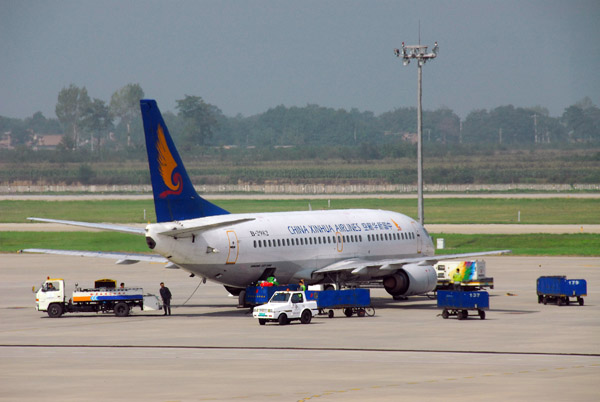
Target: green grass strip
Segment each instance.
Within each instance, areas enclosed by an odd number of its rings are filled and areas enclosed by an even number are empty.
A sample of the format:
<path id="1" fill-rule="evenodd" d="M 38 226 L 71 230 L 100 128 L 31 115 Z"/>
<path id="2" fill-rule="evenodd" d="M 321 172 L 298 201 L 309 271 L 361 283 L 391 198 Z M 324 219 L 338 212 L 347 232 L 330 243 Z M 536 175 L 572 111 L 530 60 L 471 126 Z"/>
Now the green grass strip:
<path id="1" fill-rule="evenodd" d="M 425 198 L 424 205 L 426 224 L 517 224 L 520 211 L 520 224 L 600 224 L 600 199 L 556 198 L 528 199 L 500 199 L 457 198 L 429 199 Z M 153 200 L 53 201 L 6 201 L 0 201 L 0 223 L 23 223 L 28 216 L 95 222 L 136 223 L 156 222 Z M 308 211 L 309 205 L 314 210 L 329 209 L 327 199 L 315 200 L 215 200 L 214 203 L 233 213 L 275 212 L 286 211 Z M 330 209 L 363 208 L 389 210 L 402 213 L 417 218 L 417 203 L 415 199 L 387 199 L 368 198 L 364 199 L 331 199 Z M 147 216 L 144 220 L 144 210 Z"/>
<path id="2" fill-rule="evenodd" d="M 449 254 L 508 249 L 513 251 L 512 255 L 527 256 L 600 256 L 600 234 L 576 233 L 578 234 L 448 234 L 432 235 L 435 239 L 440 237 L 445 239 L 445 250 L 436 250 L 436 254 Z"/>
<path id="3" fill-rule="evenodd" d="M 0 232 L 0 252 L 15 252 L 21 249 L 30 248 L 40 248 L 73 250 L 104 251 L 150 253 L 143 236 L 139 236 L 121 233 L 109 232 Z"/>

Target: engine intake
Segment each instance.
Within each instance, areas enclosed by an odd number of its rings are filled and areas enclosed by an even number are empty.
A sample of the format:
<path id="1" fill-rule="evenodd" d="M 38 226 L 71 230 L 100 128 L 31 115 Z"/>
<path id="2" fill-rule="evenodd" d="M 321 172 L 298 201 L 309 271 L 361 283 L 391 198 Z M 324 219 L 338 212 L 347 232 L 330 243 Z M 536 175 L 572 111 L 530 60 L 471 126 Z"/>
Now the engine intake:
<path id="1" fill-rule="evenodd" d="M 407 264 L 395 273 L 384 278 L 383 283 L 386 291 L 393 296 L 407 296 L 427 293 L 434 290 L 437 284 L 437 279 L 435 271 L 433 267 L 429 265 Z"/>

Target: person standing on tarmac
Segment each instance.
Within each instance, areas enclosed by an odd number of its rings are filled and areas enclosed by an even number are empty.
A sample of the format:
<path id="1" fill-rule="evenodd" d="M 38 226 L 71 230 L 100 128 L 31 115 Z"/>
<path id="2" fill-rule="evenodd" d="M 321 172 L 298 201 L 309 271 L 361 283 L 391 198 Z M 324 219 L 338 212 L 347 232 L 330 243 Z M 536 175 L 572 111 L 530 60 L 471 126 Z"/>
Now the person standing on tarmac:
<path id="1" fill-rule="evenodd" d="M 461 279 L 460 270 L 458 267 L 452 278 L 453 286 L 455 290 L 460 290 L 461 288 Z"/>
<path id="2" fill-rule="evenodd" d="M 164 282 L 160 282 L 160 293 L 163 303 L 164 314 L 162 315 L 171 315 L 171 310 L 170 303 L 172 296 L 170 291 L 168 287 L 165 287 Z"/>

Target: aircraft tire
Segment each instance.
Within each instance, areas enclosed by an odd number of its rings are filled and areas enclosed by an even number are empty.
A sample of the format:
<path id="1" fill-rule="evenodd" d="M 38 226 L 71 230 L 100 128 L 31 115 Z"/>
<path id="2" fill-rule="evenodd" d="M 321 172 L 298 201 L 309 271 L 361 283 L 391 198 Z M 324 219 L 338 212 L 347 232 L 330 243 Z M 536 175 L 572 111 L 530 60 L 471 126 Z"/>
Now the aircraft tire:
<path id="1" fill-rule="evenodd" d="M 239 293 L 238 298 L 238 307 L 243 308 L 248 306 L 245 301 L 246 292 L 245 290 L 241 290 Z"/>

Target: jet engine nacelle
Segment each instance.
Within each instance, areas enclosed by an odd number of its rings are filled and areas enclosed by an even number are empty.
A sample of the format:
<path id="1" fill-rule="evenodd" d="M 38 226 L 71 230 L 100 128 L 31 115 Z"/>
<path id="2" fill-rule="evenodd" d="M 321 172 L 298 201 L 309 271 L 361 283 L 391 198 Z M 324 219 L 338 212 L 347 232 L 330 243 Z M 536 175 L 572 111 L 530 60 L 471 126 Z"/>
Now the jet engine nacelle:
<path id="1" fill-rule="evenodd" d="M 434 290 L 437 284 L 437 278 L 436 273 L 433 267 L 429 265 L 407 264 L 395 273 L 384 278 L 383 283 L 386 291 L 393 296 L 407 296 L 427 293 Z"/>

